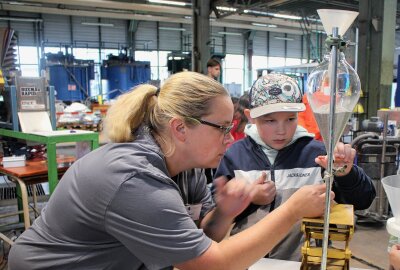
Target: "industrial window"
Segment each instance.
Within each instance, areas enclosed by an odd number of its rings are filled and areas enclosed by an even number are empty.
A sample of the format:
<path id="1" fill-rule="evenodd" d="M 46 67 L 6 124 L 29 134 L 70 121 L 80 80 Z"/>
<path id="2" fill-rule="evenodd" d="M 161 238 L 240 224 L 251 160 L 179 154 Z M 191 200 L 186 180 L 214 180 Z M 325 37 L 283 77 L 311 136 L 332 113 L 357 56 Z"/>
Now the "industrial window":
<path id="1" fill-rule="evenodd" d="M 119 50 L 115 49 L 102 49 L 100 53 L 100 59 L 101 57 L 100 61 L 105 60 L 107 59 L 108 55 L 110 55 L 111 54 L 116 56 L 120 54 Z"/>
<path id="2" fill-rule="evenodd" d="M 35 77 L 39 76 L 38 57 L 38 51 L 36 45 L 35 47 L 31 46 L 18 46 L 18 59 L 17 64 L 18 62 L 21 71 L 21 75 L 24 76 Z"/>
<path id="3" fill-rule="evenodd" d="M 150 61 L 151 69 L 151 79 L 153 80 L 157 80 L 158 78 L 158 60 L 157 51 L 135 51 L 135 60 L 138 61 Z"/>
<path id="4" fill-rule="evenodd" d="M 162 82 L 166 80 L 170 75 L 170 74 L 168 71 L 167 60 L 168 62 L 168 54 L 172 52 L 169 51 L 159 51 L 159 77 L 158 79 Z"/>
<path id="5" fill-rule="evenodd" d="M 231 54 L 227 54 L 224 59 L 223 66 L 223 81 L 225 88 L 227 88 L 232 96 L 241 96 L 243 92 L 244 80 L 244 56 L 242 55 Z"/>
<path id="6" fill-rule="evenodd" d="M 135 51 L 135 60 L 138 61 L 150 61 L 151 69 L 151 79 L 154 80 L 160 80 L 161 82 L 168 78 L 170 74 L 169 75 L 167 64 L 167 55 L 171 52 L 169 51 Z"/>
<path id="7" fill-rule="evenodd" d="M 257 78 L 258 77 L 257 72 L 258 69 L 266 69 L 268 66 L 268 57 L 266 56 L 253 56 L 252 59 L 252 81 L 255 81 Z M 247 87 L 251 87 L 251 84 L 250 86 Z"/>
<path id="8" fill-rule="evenodd" d="M 75 59 L 88 60 L 94 60 L 95 63 L 99 63 L 100 62 L 99 55 L 99 49 L 95 48 L 74 48 L 73 53 Z"/>
<path id="9" fill-rule="evenodd" d="M 269 67 L 280 67 L 285 66 L 285 58 L 283 57 L 269 57 L 268 66 Z"/>
<path id="10" fill-rule="evenodd" d="M 291 58 L 286 58 L 285 65 L 287 66 L 300 65 L 301 63 L 301 59 Z"/>
<path id="11" fill-rule="evenodd" d="M 257 75 L 257 70 L 261 70 L 264 69 L 265 71 L 261 74 L 264 75 L 266 74 L 268 68 L 279 67 L 288 66 L 299 65 L 308 61 L 304 59 L 292 58 L 271 57 L 261 56 L 253 56 L 252 59 L 252 79 L 253 83 L 257 78 L 258 74 Z M 247 86 L 251 88 L 251 85 Z"/>
<path id="12" fill-rule="evenodd" d="M 46 53 L 50 53 L 57 54 L 59 52 L 63 52 L 65 55 L 65 49 L 62 47 L 45 47 L 44 49 L 45 55 Z"/>

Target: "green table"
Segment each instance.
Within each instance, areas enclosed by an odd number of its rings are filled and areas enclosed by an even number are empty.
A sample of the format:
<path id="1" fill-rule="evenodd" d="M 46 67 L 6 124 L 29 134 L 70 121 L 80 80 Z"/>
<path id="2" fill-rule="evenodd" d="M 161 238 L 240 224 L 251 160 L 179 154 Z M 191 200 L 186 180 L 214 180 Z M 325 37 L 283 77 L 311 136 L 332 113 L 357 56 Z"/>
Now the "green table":
<path id="1" fill-rule="evenodd" d="M 0 129 L 0 136 L 9 137 L 46 144 L 47 151 L 48 171 L 48 178 L 50 194 L 54 191 L 58 183 L 58 176 L 56 156 L 56 144 L 59 143 L 74 142 L 89 141 L 91 145 L 91 150 L 96 149 L 99 145 L 99 137 L 97 132 L 88 131 L 82 130 L 61 130 L 45 132 L 26 133 L 10 130 L 4 129 Z"/>

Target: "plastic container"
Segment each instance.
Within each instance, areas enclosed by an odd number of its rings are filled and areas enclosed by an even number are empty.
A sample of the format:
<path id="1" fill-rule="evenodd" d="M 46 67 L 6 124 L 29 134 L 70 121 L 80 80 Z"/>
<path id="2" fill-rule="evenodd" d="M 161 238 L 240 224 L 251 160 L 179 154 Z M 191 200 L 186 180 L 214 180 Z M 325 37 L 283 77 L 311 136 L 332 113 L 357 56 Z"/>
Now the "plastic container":
<path id="1" fill-rule="evenodd" d="M 388 246 L 388 252 L 394 244 L 400 244 L 400 175 L 393 175 L 385 177 L 381 181 L 388 198 L 394 217 L 387 220 L 386 228 L 390 236 Z"/>
<path id="2" fill-rule="evenodd" d="M 25 166 L 25 160 L 26 160 L 25 156 L 12 156 L 8 157 L 3 157 L 2 164 L 3 162 L 3 167 L 6 168 L 17 167 L 21 167 Z"/>
<path id="3" fill-rule="evenodd" d="M 389 234 L 388 252 L 389 252 L 392 246 L 398 244 L 400 244 L 400 225 L 396 223 L 396 219 L 394 217 L 387 220 L 386 228 Z"/>

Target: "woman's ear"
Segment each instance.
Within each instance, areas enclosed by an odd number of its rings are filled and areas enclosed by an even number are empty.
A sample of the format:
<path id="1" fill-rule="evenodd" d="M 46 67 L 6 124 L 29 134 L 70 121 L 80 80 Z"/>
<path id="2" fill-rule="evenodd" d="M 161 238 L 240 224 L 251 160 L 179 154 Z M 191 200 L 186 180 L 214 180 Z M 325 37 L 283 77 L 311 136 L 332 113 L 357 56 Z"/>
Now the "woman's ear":
<path id="1" fill-rule="evenodd" d="M 255 121 L 254 120 L 250 115 L 250 109 L 244 109 L 244 113 L 246 116 L 248 120 L 248 122 L 252 123 L 253 125 Z"/>
<path id="2" fill-rule="evenodd" d="M 178 118 L 172 118 L 170 121 L 171 132 L 174 137 L 183 142 L 184 141 L 186 140 L 186 126 L 183 120 Z"/>

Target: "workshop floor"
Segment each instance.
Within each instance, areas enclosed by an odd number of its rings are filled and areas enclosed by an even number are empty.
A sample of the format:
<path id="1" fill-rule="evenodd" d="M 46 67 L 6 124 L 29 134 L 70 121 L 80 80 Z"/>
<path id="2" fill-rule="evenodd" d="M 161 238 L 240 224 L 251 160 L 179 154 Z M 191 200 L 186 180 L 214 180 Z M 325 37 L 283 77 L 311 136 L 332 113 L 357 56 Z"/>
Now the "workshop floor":
<path id="1" fill-rule="evenodd" d="M 350 248 L 352 252 L 353 258 L 351 261 L 351 267 L 363 268 L 368 269 L 389 269 L 388 256 L 387 249 L 389 236 L 384 225 L 375 224 L 371 223 L 372 224 L 358 224 L 353 238 L 350 243 Z"/>

